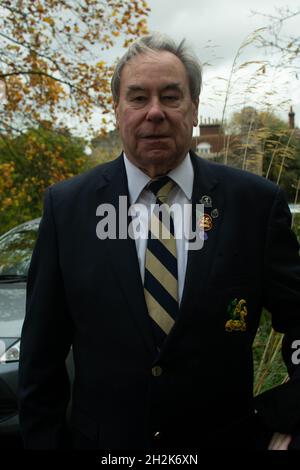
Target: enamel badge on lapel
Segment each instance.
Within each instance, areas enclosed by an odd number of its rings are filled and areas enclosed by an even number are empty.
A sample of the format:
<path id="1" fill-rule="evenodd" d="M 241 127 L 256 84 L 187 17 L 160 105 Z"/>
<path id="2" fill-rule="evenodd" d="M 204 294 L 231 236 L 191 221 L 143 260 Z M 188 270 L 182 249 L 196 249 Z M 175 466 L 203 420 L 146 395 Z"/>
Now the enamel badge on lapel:
<path id="1" fill-rule="evenodd" d="M 219 212 L 217 208 L 213 208 L 213 200 L 211 196 L 207 195 L 202 195 L 199 201 L 201 205 L 202 203 L 204 207 L 204 214 L 197 214 L 197 223 L 199 227 L 202 231 L 207 232 L 211 230 L 213 227 L 213 219 L 215 219 L 219 216 Z M 206 232 L 204 238 L 205 240 L 208 238 Z"/>
<path id="2" fill-rule="evenodd" d="M 212 207 L 212 199 L 211 197 L 207 195 L 203 195 L 200 199 L 200 203 L 204 205 L 204 207 Z"/>
<path id="3" fill-rule="evenodd" d="M 209 231 L 213 227 L 212 220 L 211 216 L 209 214 L 205 213 L 198 222 L 199 228 L 205 231 Z"/>
<path id="4" fill-rule="evenodd" d="M 219 214 L 218 208 L 217 210 L 216 208 L 212 210 L 211 212 L 211 216 L 212 218 L 216 218 L 220 215 Z"/>
<path id="5" fill-rule="evenodd" d="M 225 327 L 226 331 L 230 332 L 237 331 L 246 331 L 246 323 L 245 319 L 247 315 L 247 307 L 245 298 L 240 300 L 236 298 L 231 301 L 227 308 L 227 312 L 230 318 L 230 319 L 226 321 Z"/>

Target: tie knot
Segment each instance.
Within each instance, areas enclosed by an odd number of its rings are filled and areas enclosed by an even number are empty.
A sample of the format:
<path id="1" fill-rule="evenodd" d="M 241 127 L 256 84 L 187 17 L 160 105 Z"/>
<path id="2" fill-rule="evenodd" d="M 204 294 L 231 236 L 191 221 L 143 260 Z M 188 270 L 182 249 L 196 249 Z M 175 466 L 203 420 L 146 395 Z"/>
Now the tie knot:
<path id="1" fill-rule="evenodd" d="M 150 182 L 147 187 L 157 198 L 163 201 L 165 201 L 168 197 L 170 192 L 173 188 L 175 184 L 173 180 L 172 180 L 167 176 L 163 176 Z"/>

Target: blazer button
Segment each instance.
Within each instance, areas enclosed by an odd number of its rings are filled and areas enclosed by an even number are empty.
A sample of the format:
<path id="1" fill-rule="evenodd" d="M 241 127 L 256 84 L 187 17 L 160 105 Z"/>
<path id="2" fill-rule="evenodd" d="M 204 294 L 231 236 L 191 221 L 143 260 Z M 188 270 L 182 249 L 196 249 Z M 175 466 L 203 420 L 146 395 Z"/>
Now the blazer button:
<path id="1" fill-rule="evenodd" d="M 154 366 L 152 369 L 152 375 L 156 377 L 160 376 L 162 373 L 162 368 L 159 366 Z"/>

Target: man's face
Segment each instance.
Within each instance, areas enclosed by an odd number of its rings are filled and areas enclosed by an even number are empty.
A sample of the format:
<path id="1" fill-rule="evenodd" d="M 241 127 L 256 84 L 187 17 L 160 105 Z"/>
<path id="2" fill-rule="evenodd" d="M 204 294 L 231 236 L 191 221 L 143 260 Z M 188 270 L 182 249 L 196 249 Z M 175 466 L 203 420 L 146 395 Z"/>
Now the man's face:
<path id="1" fill-rule="evenodd" d="M 192 103 L 187 74 L 183 64 L 175 55 L 165 51 L 137 55 L 126 64 L 121 73 L 120 94 L 119 101 L 115 105 L 115 111 L 117 124 L 122 139 L 124 150 L 128 159 L 151 177 L 164 174 L 177 166 L 184 158 L 190 147 L 193 126 L 197 126 L 198 102 Z"/>

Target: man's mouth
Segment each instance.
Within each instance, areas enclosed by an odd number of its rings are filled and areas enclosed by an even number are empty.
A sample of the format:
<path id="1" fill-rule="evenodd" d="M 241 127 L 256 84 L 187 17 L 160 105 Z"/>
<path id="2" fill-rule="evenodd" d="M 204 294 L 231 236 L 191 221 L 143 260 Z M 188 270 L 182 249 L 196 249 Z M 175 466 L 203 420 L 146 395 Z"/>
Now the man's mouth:
<path id="1" fill-rule="evenodd" d="M 155 139 L 163 139 L 168 138 L 168 135 L 162 134 L 150 134 L 148 135 L 142 135 L 141 138 L 146 139 L 150 139 L 148 140 Z"/>

